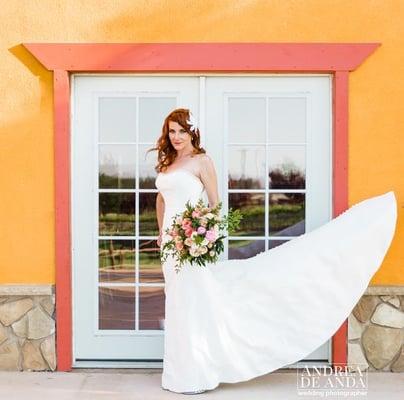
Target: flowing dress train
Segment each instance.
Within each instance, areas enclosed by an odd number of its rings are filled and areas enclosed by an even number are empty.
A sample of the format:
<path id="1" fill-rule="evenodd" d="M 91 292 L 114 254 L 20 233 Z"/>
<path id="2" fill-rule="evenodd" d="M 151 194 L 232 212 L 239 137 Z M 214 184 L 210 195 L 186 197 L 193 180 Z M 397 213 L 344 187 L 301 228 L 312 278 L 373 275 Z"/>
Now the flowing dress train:
<path id="1" fill-rule="evenodd" d="M 329 339 L 339 328 L 364 293 L 371 279 L 380 266 L 394 236 L 397 214 L 395 193 L 391 191 L 357 203 L 337 217 L 323 225 L 271 249 L 246 259 L 236 260 L 223 260 L 205 267 L 185 265 L 177 275 L 174 269 L 174 259 L 168 258 L 162 265 L 165 281 L 165 315 L 162 387 L 175 392 L 181 392 L 216 388 L 221 382 L 232 383 L 249 380 L 303 359 Z M 156 186 L 165 200 L 163 229 L 169 226 L 173 215 L 184 210 L 186 201 L 196 202 L 205 190 L 202 182 L 185 168 L 157 175 Z"/>

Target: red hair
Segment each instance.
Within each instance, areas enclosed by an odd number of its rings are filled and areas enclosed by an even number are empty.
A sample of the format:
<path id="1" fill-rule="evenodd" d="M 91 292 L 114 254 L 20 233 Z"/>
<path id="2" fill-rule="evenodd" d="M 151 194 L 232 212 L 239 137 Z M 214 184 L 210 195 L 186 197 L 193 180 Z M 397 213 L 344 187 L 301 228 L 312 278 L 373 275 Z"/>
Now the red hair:
<path id="1" fill-rule="evenodd" d="M 177 108 L 168 114 L 164 121 L 162 128 L 162 133 L 157 142 L 156 146 L 147 151 L 158 150 L 158 163 L 155 167 L 156 172 L 162 172 L 170 165 L 171 165 L 177 156 L 177 152 L 174 147 L 173 147 L 169 138 L 169 121 L 177 122 L 180 125 L 191 135 L 191 142 L 194 148 L 193 151 L 194 154 L 206 153 L 206 150 L 200 146 L 200 132 L 198 128 L 194 128 L 191 132 L 192 125 L 186 122 L 190 120 L 190 110 L 185 108 Z"/>

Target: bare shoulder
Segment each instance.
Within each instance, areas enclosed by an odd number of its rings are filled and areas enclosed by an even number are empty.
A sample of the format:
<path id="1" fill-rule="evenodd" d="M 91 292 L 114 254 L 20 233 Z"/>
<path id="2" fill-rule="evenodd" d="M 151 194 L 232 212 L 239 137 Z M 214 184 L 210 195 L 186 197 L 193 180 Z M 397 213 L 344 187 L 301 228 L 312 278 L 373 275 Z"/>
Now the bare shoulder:
<path id="1" fill-rule="evenodd" d="M 197 160 L 199 173 L 199 177 L 203 179 L 204 178 L 206 178 L 210 176 L 214 176 L 216 172 L 215 169 L 215 165 L 211 157 L 205 153 L 201 153 L 197 155 Z"/>
<path id="2" fill-rule="evenodd" d="M 213 162 L 212 158 L 207 154 L 205 153 L 201 153 L 197 155 L 197 160 L 198 158 L 199 162 L 202 166 L 205 165 L 212 163 L 214 163 Z"/>
<path id="3" fill-rule="evenodd" d="M 205 174 L 206 174 L 206 172 L 210 173 L 214 171 L 215 169 L 214 163 L 212 159 L 209 155 L 205 153 L 202 153 L 197 155 L 198 164 L 200 173 L 201 176 Z"/>

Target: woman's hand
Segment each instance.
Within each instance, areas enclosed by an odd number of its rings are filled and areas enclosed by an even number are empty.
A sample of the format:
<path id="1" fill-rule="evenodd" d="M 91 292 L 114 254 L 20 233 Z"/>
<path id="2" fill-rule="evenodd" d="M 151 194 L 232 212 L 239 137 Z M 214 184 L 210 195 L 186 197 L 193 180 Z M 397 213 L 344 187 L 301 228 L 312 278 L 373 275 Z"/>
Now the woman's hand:
<path id="1" fill-rule="evenodd" d="M 158 248 L 159 247 L 161 246 L 162 237 L 163 233 L 160 231 L 157 241 Z"/>

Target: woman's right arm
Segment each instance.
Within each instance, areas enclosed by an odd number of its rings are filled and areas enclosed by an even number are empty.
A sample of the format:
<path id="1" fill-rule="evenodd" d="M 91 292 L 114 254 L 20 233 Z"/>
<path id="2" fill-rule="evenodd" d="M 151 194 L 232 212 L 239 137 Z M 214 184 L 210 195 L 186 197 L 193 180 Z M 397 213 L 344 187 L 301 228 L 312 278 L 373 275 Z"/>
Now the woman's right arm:
<path id="1" fill-rule="evenodd" d="M 156 211 L 157 219 L 159 230 L 159 236 L 157 240 L 157 244 L 160 248 L 162 237 L 163 221 L 164 215 L 165 205 L 163 197 L 159 191 L 156 197 Z"/>

